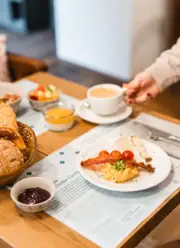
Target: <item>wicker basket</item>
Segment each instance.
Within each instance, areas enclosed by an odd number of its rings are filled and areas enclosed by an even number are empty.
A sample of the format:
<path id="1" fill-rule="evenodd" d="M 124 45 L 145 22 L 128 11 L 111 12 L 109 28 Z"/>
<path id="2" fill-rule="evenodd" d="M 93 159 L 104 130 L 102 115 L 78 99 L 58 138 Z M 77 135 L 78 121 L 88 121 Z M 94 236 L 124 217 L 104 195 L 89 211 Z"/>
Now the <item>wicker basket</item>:
<path id="1" fill-rule="evenodd" d="M 25 167 L 21 168 L 23 169 L 19 171 L 18 174 L 11 175 L 9 176 L 0 177 L 0 184 L 1 186 L 9 184 L 16 180 L 24 171 L 26 169 L 32 165 L 34 161 L 36 154 L 36 137 L 34 132 L 31 128 L 24 124 L 20 122 L 18 122 L 19 133 L 20 133 L 25 143 L 28 148 L 28 153 L 26 158 L 25 159 Z"/>

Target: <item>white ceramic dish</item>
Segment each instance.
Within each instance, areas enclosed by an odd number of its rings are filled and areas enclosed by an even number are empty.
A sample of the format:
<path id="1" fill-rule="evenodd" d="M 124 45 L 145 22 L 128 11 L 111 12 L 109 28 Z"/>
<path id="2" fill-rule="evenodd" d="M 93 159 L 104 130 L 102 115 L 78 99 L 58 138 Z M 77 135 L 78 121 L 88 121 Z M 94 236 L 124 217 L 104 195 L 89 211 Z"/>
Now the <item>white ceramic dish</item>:
<path id="1" fill-rule="evenodd" d="M 87 94 L 87 100 L 91 107 L 94 113 L 95 113 L 102 116 L 106 116 L 111 115 L 117 112 L 120 108 L 124 98 L 125 89 L 117 85 L 113 84 L 99 84 L 101 85 L 96 85 L 88 89 Z M 117 95 L 110 97 L 103 98 L 99 97 L 92 96 L 91 93 L 91 92 L 96 89 L 111 89 L 116 91 L 117 93 Z"/>
<path id="2" fill-rule="evenodd" d="M 107 116 L 101 116 L 94 113 L 91 108 L 86 106 L 87 99 L 84 100 L 80 101 L 78 105 L 76 107 L 76 114 L 80 116 L 83 119 L 89 122 L 96 124 L 111 124 L 116 123 L 122 121 L 126 119 L 131 115 L 132 111 L 132 107 L 130 106 L 128 106 L 123 103 L 122 104 L 118 111 L 115 114 Z"/>
<path id="3" fill-rule="evenodd" d="M 19 96 L 21 97 L 9 105 L 13 108 L 13 109 L 15 113 L 18 111 L 23 95 L 21 91 L 19 86 L 15 84 L 6 82 L 2 82 L 4 83 L 0 83 L 0 98 L 4 96 L 6 94 L 14 94 Z"/>
<path id="4" fill-rule="evenodd" d="M 32 91 L 31 90 L 28 94 L 28 98 L 29 102 L 34 110 L 43 112 L 44 109 L 50 105 L 54 104 L 59 102 L 60 98 L 60 97 L 62 93 L 59 89 L 58 92 L 59 90 L 59 97 L 55 98 L 57 99 L 42 101 L 34 100 L 30 99 L 30 97 L 29 96 Z"/>
<path id="5" fill-rule="evenodd" d="M 85 151 L 80 154 L 77 160 L 78 169 L 82 176 L 88 181 L 98 187 L 109 190 L 113 191 L 126 192 L 131 192 L 145 190 L 156 186 L 162 182 L 167 178 L 170 173 L 171 169 L 171 162 L 168 156 L 161 148 L 154 144 L 146 140 L 142 140 L 143 143 L 150 157 L 152 157 L 152 165 L 155 169 L 154 173 L 150 174 L 146 172 L 140 172 L 140 176 L 130 181 L 123 183 L 118 184 L 113 182 L 107 181 L 101 177 L 93 171 L 82 167 L 80 164 L 81 161 L 96 156 L 102 150 L 107 150 L 110 152 L 118 147 L 114 146 L 116 139 L 107 139 L 105 142 L 105 140 L 98 142 L 90 147 Z"/>
<path id="6" fill-rule="evenodd" d="M 13 200 L 17 207 L 26 212 L 33 213 L 43 211 L 47 209 L 51 206 L 52 201 L 55 194 L 55 187 L 54 183 L 47 179 L 42 177 L 31 177 L 21 180 L 14 185 L 11 190 L 11 199 Z M 24 204 L 18 201 L 18 197 L 20 193 L 21 193 L 26 189 L 31 188 L 33 187 L 38 187 L 42 188 L 46 190 L 50 193 L 51 197 L 45 201 L 44 202 L 32 205 Z"/>

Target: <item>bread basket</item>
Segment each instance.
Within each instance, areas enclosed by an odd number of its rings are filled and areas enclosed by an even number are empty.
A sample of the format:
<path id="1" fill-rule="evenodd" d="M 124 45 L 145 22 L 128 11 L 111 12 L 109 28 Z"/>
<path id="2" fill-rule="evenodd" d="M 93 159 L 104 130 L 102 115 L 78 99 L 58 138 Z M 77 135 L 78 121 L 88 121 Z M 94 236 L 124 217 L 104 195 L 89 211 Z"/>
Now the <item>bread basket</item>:
<path id="1" fill-rule="evenodd" d="M 18 174 L 16 174 L 8 176 L 0 177 L 0 184 L 1 186 L 9 184 L 16 180 L 24 171 L 26 169 L 32 165 L 34 161 L 36 154 L 36 137 L 34 132 L 30 127 L 23 123 L 19 122 L 18 123 L 19 133 L 20 133 L 25 143 L 28 148 L 28 153 L 26 158 L 25 159 L 25 167 L 22 168 L 22 170 L 18 171 Z"/>

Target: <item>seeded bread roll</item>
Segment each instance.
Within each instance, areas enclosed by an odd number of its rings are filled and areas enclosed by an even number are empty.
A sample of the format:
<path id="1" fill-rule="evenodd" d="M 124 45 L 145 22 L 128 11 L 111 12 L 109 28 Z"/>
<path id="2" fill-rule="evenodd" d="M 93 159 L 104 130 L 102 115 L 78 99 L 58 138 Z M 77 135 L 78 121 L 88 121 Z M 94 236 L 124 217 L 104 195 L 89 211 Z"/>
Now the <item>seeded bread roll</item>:
<path id="1" fill-rule="evenodd" d="M 16 137 L 18 133 L 18 127 L 16 119 L 16 116 L 14 112 L 10 106 L 6 104 L 2 103 L 0 105 L 0 137 Z"/>
<path id="2" fill-rule="evenodd" d="M 9 176 L 20 173 L 25 168 L 24 159 L 22 154 L 18 148 L 10 141 L 2 139 L 0 139 L 0 178 L 2 177 Z"/>
<path id="3" fill-rule="evenodd" d="M 0 103 L 0 137 L 5 137 L 9 140 L 13 142 L 18 149 L 24 153 L 24 151 L 25 153 L 27 148 L 20 134 L 19 133 L 18 127 L 16 119 L 16 116 L 14 112 L 10 106 L 2 103 L 1 105 Z"/>

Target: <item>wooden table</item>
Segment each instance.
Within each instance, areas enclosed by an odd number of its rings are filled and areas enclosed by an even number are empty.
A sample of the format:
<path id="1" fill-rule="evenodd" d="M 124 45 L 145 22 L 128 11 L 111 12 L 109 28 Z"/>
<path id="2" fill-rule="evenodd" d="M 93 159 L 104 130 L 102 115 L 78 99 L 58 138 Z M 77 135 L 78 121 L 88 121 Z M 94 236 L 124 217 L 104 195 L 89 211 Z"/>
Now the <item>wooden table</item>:
<path id="1" fill-rule="evenodd" d="M 9 190 L 1 190 L 0 195 L 0 235 L 11 243 L 17 248 L 55 248 L 59 247 L 68 248 L 88 248 L 97 247 L 97 246 L 60 222 L 47 215 L 44 213 L 33 215 L 28 215 L 17 210 L 9 197 Z M 180 188 L 165 201 L 146 219 L 141 223 L 137 227 L 118 247 L 121 248 L 133 248 L 165 217 L 180 203 Z M 49 131 L 38 136 L 37 156 L 36 159 L 37 161 L 50 154 L 56 150 L 94 127 L 95 126 L 78 118 L 77 119 L 77 125 L 70 131 L 63 133 L 54 133 Z M 43 85 L 46 85 L 50 83 L 60 87 L 63 92 L 77 98 L 82 99 L 86 96 L 86 87 L 78 85 L 72 82 L 52 76 L 46 73 L 38 73 L 26 78 Z M 158 117 L 180 124 L 180 120 L 155 112 L 147 110 L 150 113 Z M 135 108 L 134 116 L 143 110 L 140 106 Z M 53 143 L 48 141 L 53 140 Z"/>

